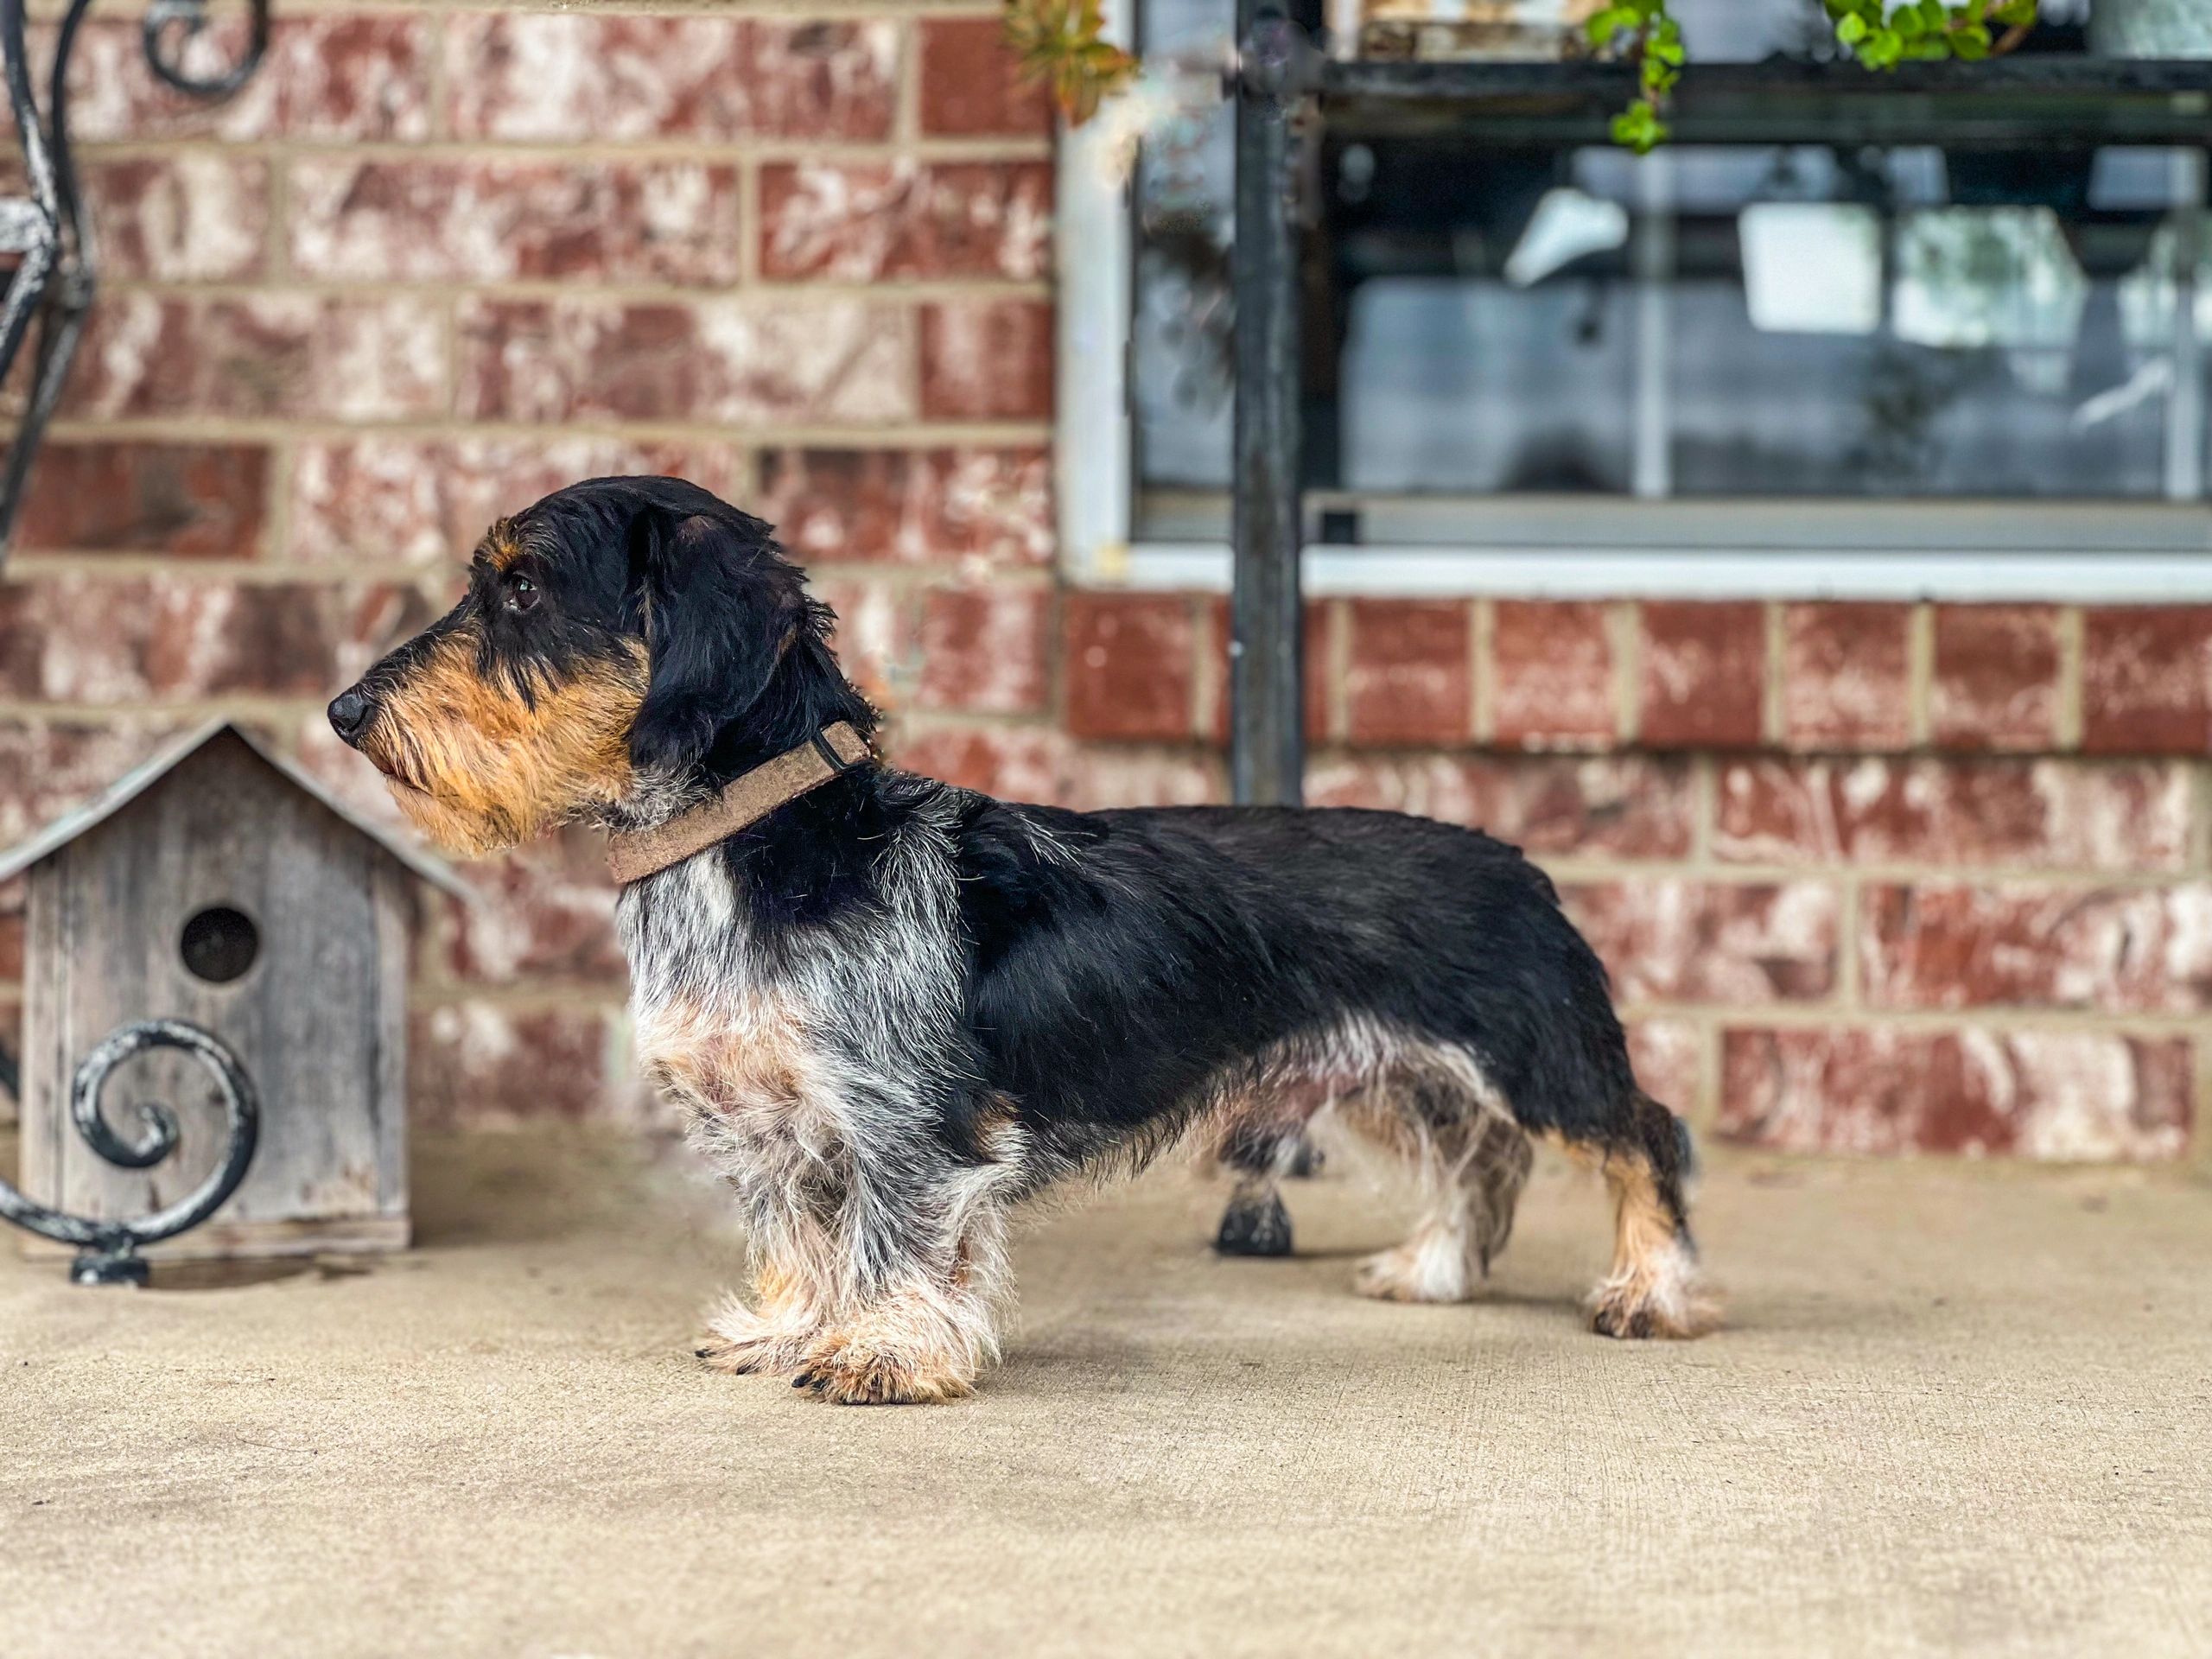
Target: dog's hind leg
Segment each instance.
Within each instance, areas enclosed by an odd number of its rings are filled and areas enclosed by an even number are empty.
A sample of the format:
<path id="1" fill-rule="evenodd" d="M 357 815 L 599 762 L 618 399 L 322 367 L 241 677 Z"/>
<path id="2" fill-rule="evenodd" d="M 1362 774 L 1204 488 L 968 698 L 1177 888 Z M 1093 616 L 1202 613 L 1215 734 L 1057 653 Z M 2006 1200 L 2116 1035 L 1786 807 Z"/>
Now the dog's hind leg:
<path id="1" fill-rule="evenodd" d="M 1570 1150 L 1599 1163 L 1616 1207 L 1612 1268 L 1593 1292 L 1590 1302 L 1592 1329 L 1616 1338 L 1696 1338 L 1719 1323 L 1719 1310 L 1701 1283 L 1682 1190 L 1690 1157 L 1686 1128 L 1666 1108 L 1638 1093 L 1630 1103 L 1630 1131 L 1599 1147 L 1570 1144 Z"/>
<path id="2" fill-rule="evenodd" d="M 1212 1162 L 1233 1173 L 1236 1180 L 1216 1236 L 1215 1248 L 1222 1255 L 1266 1257 L 1287 1256 L 1293 1252 L 1293 1225 L 1279 1185 L 1284 1177 L 1311 1173 L 1319 1155 L 1306 1138 L 1306 1125 L 1326 1097 L 1322 1091 L 1310 1086 L 1291 1085 L 1264 1093 L 1257 1091 L 1235 1099 L 1222 1109 L 1213 1126 Z"/>
<path id="3" fill-rule="evenodd" d="M 1266 1257 L 1287 1256 L 1293 1252 L 1293 1224 L 1281 1193 L 1280 1182 L 1286 1163 L 1294 1154 L 1300 1138 L 1300 1128 L 1257 1122 L 1236 1122 L 1218 1139 L 1214 1155 L 1219 1165 L 1235 1173 L 1235 1182 L 1217 1234 L 1215 1248 L 1222 1255 Z"/>
<path id="4" fill-rule="evenodd" d="M 1363 1295 L 1406 1302 L 1455 1302 L 1471 1299 L 1510 1236 L 1520 1193 L 1534 1161 L 1529 1138 L 1478 1078 L 1463 1079 L 1452 1067 L 1423 1069 L 1376 1090 L 1351 1120 L 1363 1134 L 1408 1160 L 1420 1182 L 1422 1208 L 1413 1234 L 1404 1243 L 1366 1258 L 1360 1264 L 1355 1287 Z"/>

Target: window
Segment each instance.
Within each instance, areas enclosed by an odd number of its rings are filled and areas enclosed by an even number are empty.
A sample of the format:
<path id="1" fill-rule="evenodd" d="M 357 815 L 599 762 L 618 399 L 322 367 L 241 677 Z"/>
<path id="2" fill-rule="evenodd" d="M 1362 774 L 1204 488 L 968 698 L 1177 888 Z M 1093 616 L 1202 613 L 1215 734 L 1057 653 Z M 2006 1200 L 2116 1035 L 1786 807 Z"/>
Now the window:
<path id="1" fill-rule="evenodd" d="M 1381 137 L 1328 130 L 1315 155 L 1316 228 L 1304 270 L 1308 577 L 1319 590 L 1840 593 L 2044 597 L 2212 594 L 2205 336 L 2212 333 L 2212 241 L 2205 234 L 2206 152 L 2145 148 L 1873 149 L 1849 141 L 1669 149 L 1641 161 L 1613 148 L 1500 146 L 1463 131 Z M 1064 173 L 1064 509 L 1081 575 L 1173 585 L 1225 583 L 1230 407 L 1228 271 L 1233 155 L 1230 108 L 1197 105 L 1151 129 L 1126 194 L 1112 190 L 1080 134 Z M 1756 7 L 1766 35 L 1730 35 L 1739 56 L 1806 44 L 1820 10 L 1800 0 L 1713 0 L 1682 7 L 1694 55 L 1711 60 L 1713 9 Z M 1218 51 L 1233 15 L 1226 0 L 1141 0 L 1146 54 Z M 2048 0 L 2038 49 L 2082 51 L 2062 0 Z"/>

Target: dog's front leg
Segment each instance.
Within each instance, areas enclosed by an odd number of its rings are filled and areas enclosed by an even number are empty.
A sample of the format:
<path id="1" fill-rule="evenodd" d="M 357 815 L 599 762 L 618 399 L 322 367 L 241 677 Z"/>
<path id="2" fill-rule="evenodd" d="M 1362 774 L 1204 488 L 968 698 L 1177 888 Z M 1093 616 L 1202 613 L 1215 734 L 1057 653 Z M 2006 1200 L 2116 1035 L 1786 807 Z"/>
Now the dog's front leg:
<path id="1" fill-rule="evenodd" d="M 995 1172 L 947 1168 L 855 1192 L 843 1211 L 852 1290 L 844 1306 L 806 1350 L 793 1382 L 838 1404 L 891 1404 L 945 1402 L 970 1393 L 981 1371 L 997 1357 L 996 1306 L 1007 1282 L 1002 1206 L 988 1191 Z"/>
<path id="2" fill-rule="evenodd" d="M 711 1369 L 735 1374 L 788 1375 L 798 1369 L 808 1350 L 822 1334 L 837 1298 L 836 1245 L 832 1230 L 806 1209 L 779 1205 L 755 1206 L 751 1241 L 753 1300 L 750 1303 L 732 1293 L 715 1311 L 696 1352 Z"/>

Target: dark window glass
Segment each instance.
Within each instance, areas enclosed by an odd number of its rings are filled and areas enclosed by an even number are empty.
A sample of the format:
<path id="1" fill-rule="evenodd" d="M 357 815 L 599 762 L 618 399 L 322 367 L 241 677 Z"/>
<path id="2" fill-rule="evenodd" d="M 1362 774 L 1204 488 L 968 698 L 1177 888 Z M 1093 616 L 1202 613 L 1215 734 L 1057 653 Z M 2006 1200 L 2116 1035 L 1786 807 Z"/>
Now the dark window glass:
<path id="1" fill-rule="evenodd" d="M 2206 488 L 2208 385 L 2202 338 L 2212 327 L 2212 245 L 2204 232 L 2205 153 L 2142 149 L 1874 149 L 1847 143 L 1668 149 L 1644 162 L 1608 148 L 1504 150 L 1453 136 L 1325 143 L 1319 161 L 1322 213 L 1306 276 L 1308 484 L 1372 495 L 1548 493 L 1688 497 L 2202 499 Z M 1186 113 L 1146 143 L 1136 179 L 1137 270 L 1131 359 L 1141 505 L 1217 495 L 1228 484 L 1231 137 L 1226 108 Z M 1750 57 L 1808 46 L 1820 29 L 1798 0 L 1727 0 L 1731 33 L 1717 33 L 1713 3 L 1683 5 L 1694 51 Z M 1225 39 L 1230 11 L 1219 0 L 1146 0 L 1148 51 Z M 2060 49 L 2080 49 L 2080 29 L 2052 35 Z"/>

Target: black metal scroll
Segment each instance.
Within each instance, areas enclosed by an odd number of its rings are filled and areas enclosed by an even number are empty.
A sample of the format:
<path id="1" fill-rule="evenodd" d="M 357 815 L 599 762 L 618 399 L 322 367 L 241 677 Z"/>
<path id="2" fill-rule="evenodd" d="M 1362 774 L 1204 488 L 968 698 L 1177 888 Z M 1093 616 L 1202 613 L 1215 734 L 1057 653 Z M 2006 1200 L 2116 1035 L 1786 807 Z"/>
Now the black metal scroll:
<path id="1" fill-rule="evenodd" d="M 27 49 L 25 0 L 0 0 L 0 55 L 29 196 L 0 200 L 0 256 L 13 254 L 18 262 L 0 299 L 0 382 L 13 370 L 35 319 L 39 325 L 34 372 L 21 419 L 0 481 L 0 561 L 12 538 L 32 459 L 64 388 L 99 284 L 96 251 L 82 200 L 69 137 L 68 73 L 79 29 L 92 0 L 73 0 L 58 27 L 44 116 L 35 98 Z M 143 24 L 143 47 L 151 69 L 162 82 L 190 96 L 213 100 L 231 96 L 252 74 L 265 54 L 269 35 L 269 0 L 248 0 L 248 33 L 238 61 L 212 76 L 188 72 L 181 54 L 207 26 L 207 0 L 153 0 Z"/>
<path id="2" fill-rule="evenodd" d="M 142 1247 L 179 1234 L 203 1221 L 231 1197 L 247 1172 L 258 1141 L 259 1106 L 251 1079 L 232 1050 L 211 1033 L 186 1021 L 165 1019 L 140 1021 L 120 1027 L 94 1048 L 73 1075 L 70 1110 L 79 1134 L 103 1160 L 124 1168 L 143 1169 L 158 1164 L 175 1149 L 179 1135 L 175 1113 L 162 1104 L 148 1103 L 138 1107 L 143 1131 L 134 1140 L 119 1135 L 101 1113 L 99 1101 L 113 1069 L 147 1049 L 170 1046 L 194 1054 L 212 1074 L 228 1122 L 228 1137 L 221 1160 L 199 1186 L 178 1202 L 144 1217 L 124 1222 L 86 1220 L 45 1207 L 0 1180 L 0 1217 L 47 1237 L 80 1247 L 69 1271 L 72 1281 L 82 1285 L 146 1283 L 149 1266 L 138 1252 Z"/>

